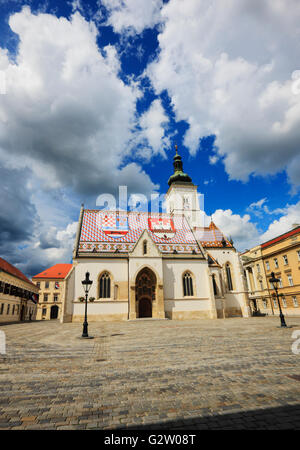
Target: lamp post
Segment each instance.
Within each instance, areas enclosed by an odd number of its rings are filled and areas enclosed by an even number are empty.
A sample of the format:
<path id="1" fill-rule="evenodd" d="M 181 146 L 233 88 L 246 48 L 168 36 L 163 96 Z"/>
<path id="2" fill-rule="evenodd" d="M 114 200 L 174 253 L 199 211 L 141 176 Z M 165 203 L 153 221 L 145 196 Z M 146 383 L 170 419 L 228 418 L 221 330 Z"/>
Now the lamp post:
<path id="1" fill-rule="evenodd" d="M 92 337 L 88 336 L 88 331 L 87 312 L 87 304 L 88 294 L 93 281 L 89 279 L 90 274 L 88 273 L 90 272 L 86 272 L 86 275 L 85 280 L 82 281 L 82 284 L 84 288 L 85 294 L 85 316 L 83 325 L 83 329 L 82 338 L 85 338 L 92 339 Z"/>
<path id="2" fill-rule="evenodd" d="M 277 278 L 275 278 L 275 276 L 274 272 L 271 273 L 271 277 L 269 280 L 272 284 L 276 293 L 277 300 L 278 302 L 280 313 L 281 327 L 287 327 L 284 316 L 282 312 L 280 301 L 278 293 L 278 288 L 277 284 L 281 281 Z"/>

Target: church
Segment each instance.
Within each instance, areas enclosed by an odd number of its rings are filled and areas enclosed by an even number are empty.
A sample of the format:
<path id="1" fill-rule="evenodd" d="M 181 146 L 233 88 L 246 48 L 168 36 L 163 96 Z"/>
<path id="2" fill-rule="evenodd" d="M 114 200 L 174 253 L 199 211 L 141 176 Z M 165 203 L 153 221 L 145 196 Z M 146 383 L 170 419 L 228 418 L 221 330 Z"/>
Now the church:
<path id="1" fill-rule="evenodd" d="M 62 322 L 82 322 L 84 318 L 84 293 L 82 283 L 88 270 L 93 283 L 89 292 L 88 313 L 88 321 L 108 321 L 137 320 L 143 318 L 184 320 L 205 318 L 250 317 L 249 304 L 243 271 L 238 252 L 212 220 L 208 227 L 204 227 L 204 212 L 200 207 L 199 196 L 197 187 L 183 170 L 183 163 L 176 146 L 176 154 L 174 158 L 174 172 L 170 177 L 168 183 L 169 187 L 165 197 L 165 213 L 118 210 L 94 210 L 81 208 L 73 254 L 73 269 L 70 275 L 61 318 Z"/>

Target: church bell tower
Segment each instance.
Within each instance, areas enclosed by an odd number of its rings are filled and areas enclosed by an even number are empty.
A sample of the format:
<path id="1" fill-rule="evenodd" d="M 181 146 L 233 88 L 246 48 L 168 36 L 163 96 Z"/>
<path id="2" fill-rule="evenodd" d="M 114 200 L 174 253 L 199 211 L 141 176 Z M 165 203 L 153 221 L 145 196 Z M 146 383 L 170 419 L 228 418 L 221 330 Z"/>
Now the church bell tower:
<path id="1" fill-rule="evenodd" d="M 189 175 L 183 172 L 183 165 L 181 157 L 178 153 L 178 147 L 175 145 L 176 153 L 173 159 L 174 173 L 170 177 L 168 181 L 169 188 L 166 194 L 166 209 L 167 213 L 185 215 L 189 223 L 192 228 L 204 226 L 204 215 L 203 207 L 201 211 L 200 204 L 204 203 L 198 198 L 202 196 L 197 191 L 197 186 L 192 183 L 192 180 Z"/>

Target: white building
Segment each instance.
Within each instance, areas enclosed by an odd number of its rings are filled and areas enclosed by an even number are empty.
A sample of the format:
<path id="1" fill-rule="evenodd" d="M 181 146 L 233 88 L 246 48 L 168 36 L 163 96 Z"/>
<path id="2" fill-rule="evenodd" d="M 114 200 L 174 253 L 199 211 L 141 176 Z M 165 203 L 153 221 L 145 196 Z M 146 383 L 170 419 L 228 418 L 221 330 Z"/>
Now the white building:
<path id="1" fill-rule="evenodd" d="M 249 317 L 249 308 L 242 268 L 237 251 L 212 221 L 209 227 L 203 227 L 204 212 L 200 209 L 197 188 L 188 175 L 183 172 L 182 161 L 176 150 L 174 161 L 174 173 L 169 180 L 169 187 L 166 197 L 166 213 L 90 210 L 81 209 L 73 257 L 74 269 L 69 278 L 67 293 L 61 321 L 83 321 L 84 309 L 82 281 L 87 270 L 93 283 L 89 293 L 88 321 L 115 320 L 130 320 L 145 317 L 179 319 L 210 318 L 220 318 L 238 316 Z"/>

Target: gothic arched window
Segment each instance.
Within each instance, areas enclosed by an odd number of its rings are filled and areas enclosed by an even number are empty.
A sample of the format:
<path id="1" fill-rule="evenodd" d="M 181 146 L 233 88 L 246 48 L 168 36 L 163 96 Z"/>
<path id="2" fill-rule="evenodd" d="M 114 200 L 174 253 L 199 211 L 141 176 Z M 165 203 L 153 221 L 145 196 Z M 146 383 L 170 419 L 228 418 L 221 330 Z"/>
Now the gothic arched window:
<path id="1" fill-rule="evenodd" d="M 183 276 L 183 290 L 184 296 L 193 296 L 193 281 L 192 276 L 190 272 L 186 272 Z"/>
<path id="2" fill-rule="evenodd" d="M 99 298 L 110 298 L 111 294 L 111 280 L 110 276 L 108 272 L 104 272 L 101 276 L 100 278 L 99 287 Z"/>
<path id="3" fill-rule="evenodd" d="M 226 270 L 227 282 L 228 290 L 231 291 L 233 290 L 233 287 L 232 278 L 230 265 L 228 262 L 226 265 Z"/>

